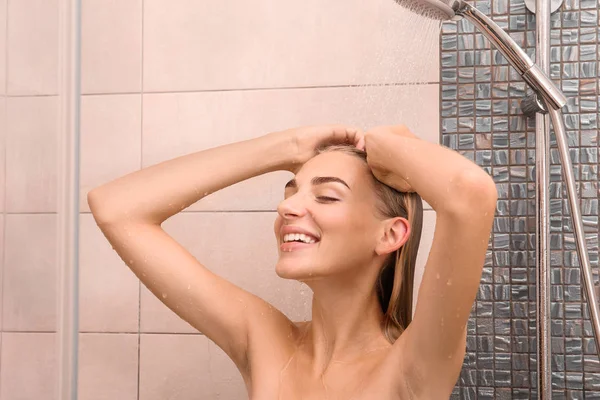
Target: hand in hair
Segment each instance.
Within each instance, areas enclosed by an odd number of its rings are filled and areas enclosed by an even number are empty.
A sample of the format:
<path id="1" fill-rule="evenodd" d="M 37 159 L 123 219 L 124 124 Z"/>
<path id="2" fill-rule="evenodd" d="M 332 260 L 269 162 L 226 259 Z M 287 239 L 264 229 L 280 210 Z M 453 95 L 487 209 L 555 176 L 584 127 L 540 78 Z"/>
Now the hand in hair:
<path id="1" fill-rule="evenodd" d="M 360 129 L 349 126 L 341 125 L 330 125 L 328 126 L 314 126 L 289 129 L 281 132 L 274 133 L 274 135 L 283 135 L 287 136 L 290 150 L 290 160 L 283 169 L 296 173 L 301 168 L 303 164 L 316 155 L 319 148 L 331 145 L 344 144 L 351 144 L 364 151 L 365 142 L 363 133 Z"/>
<path id="2" fill-rule="evenodd" d="M 401 192 L 416 192 L 408 181 L 392 171 L 389 167 L 392 163 L 392 158 L 398 154 L 393 152 L 386 143 L 386 137 L 398 135 L 418 139 L 406 126 L 401 125 L 397 126 L 383 126 L 374 128 L 368 131 L 365 135 L 365 150 L 367 154 L 367 162 L 375 177 L 381 182 Z"/>

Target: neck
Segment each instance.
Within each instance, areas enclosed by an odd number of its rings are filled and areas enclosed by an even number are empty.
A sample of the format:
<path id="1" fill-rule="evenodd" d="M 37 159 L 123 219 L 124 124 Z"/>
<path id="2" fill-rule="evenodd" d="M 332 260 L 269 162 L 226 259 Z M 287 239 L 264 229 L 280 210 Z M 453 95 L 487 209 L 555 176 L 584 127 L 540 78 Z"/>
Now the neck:
<path id="1" fill-rule="evenodd" d="M 376 278 L 368 279 L 363 276 L 358 279 L 343 281 L 337 278 L 325 278 L 306 282 L 314 292 L 312 306 L 312 322 L 307 326 L 306 337 L 307 348 L 313 365 L 313 371 L 316 375 L 323 374 L 333 361 L 350 361 L 371 352 L 392 346 L 383 335 L 381 324 L 384 315 L 378 300 L 374 285 Z"/>

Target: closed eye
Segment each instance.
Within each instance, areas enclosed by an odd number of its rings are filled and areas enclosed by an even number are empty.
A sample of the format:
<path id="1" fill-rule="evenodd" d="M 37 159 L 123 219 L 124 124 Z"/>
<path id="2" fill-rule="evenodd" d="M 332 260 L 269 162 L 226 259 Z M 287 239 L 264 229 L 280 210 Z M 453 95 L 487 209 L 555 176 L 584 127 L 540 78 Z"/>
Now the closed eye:
<path id="1" fill-rule="evenodd" d="M 317 200 L 325 202 L 331 202 L 338 201 L 340 200 L 335 198 L 324 196 L 320 196 L 316 198 L 318 199 Z"/>

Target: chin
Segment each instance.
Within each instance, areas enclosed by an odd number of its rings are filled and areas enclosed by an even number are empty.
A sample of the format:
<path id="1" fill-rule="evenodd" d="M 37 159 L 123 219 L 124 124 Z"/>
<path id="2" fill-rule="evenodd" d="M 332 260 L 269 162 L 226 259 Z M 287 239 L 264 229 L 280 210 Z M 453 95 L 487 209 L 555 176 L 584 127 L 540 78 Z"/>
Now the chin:
<path id="1" fill-rule="evenodd" d="M 302 281 L 314 278 L 317 276 L 314 266 L 308 265 L 303 265 L 304 263 L 298 261 L 290 260 L 279 260 L 276 265 L 275 270 L 276 274 L 280 277 L 286 279 Z"/>

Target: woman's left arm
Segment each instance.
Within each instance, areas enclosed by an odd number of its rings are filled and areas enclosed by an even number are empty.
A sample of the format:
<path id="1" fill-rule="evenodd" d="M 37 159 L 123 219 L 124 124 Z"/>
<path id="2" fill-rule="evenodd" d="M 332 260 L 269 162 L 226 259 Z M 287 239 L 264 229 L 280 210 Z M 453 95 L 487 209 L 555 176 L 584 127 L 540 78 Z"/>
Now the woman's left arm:
<path id="1" fill-rule="evenodd" d="M 399 384 L 406 385 L 398 390 L 409 390 L 421 398 L 448 398 L 458 378 L 461 368 L 465 351 L 466 325 L 478 291 L 494 217 L 497 195 L 493 180 L 478 166 L 454 151 L 418 139 L 403 127 L 366 135 L 366 151 L 372 159 L 369 163 L 380 180 L 400 190 L 404 188 L 418 192 L 436 211 L 436 222 L 434 236 L 418 295 L 414 319 L 393 346 L 399 362 Z"/>
<path id="2" fill-rule="evenodd" d="M 469 206 L 468 202 L 477 198 L 487 199 L 496 196 L 495 185 L 492 178 L 479 166 L 455 151 L 441 145 L 422 140 L 412 133 L 406 126 L 395 126 L 379 127 L 369 130 L 365 135 L 365 148 L 368 163 L 378 180 L 401 191 L 415 191 L 437 212 L 455 212 Z"/>

